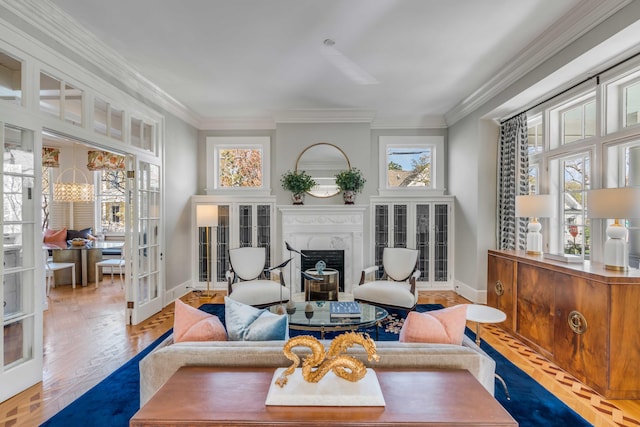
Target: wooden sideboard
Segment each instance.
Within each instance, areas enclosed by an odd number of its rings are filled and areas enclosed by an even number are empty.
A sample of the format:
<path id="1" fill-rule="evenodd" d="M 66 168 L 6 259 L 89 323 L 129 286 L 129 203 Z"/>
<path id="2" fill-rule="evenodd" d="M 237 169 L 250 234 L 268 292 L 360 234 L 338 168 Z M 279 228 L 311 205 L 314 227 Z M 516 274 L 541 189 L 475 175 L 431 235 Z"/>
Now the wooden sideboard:
<path id="1" fill-rule="evenodd" d="M 508 330 L 580 380 L 607 398 L 616 399 L 640 399 L 640 270 L 621 272 L 605 270 L 601 264 L 587 262 L 574 264 L 549 260 L 541 256 L 528 255 L 523 251 L 488 250 L 487 304 L 505 312 L 508 318 L 502 325 Z"/>

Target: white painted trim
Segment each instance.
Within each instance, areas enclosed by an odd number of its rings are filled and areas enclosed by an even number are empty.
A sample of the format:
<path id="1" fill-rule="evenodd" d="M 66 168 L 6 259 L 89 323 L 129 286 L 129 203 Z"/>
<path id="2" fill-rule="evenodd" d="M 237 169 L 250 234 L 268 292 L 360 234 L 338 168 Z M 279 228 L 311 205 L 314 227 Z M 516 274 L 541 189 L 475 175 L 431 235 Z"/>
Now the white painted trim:
<path id="1" fill-rule="evenodd" d="M 272 117 L 218 117 L 214 118 L 203 118 L 199 124 L 199 130 L 271 130 L 276 129 L 276 123 Z"/>
<path id="2" fill-rule="evenodd" d="M 64 12 L 49 1 L 37 0 L 25 0 L 17 1 L 0 0 L 0 7 L 6 9 L 20 18 L 28 25 L 47 35 L 54 42 L 58 43 L 74 52 L 118 81 L 128 89 L 139 94 L 193 126 L 198 128 L 201 118 L 197 114 L 156 85 L 147 79 L 131 66 L 131 63 Z M 59 61 L 61 55 L 56 55 Z M 51 51 L 47 46 L 46 50 Z"/>
<path id="3" fill-rule="evenodd" d="M 528 45 L 512 60 L 507 64 L 489 80 L 458 104 L 445 115 L 446 123 L 451 126 L 487 102 L 492 98 L 526 75 L 530 71 L 547 60 L 600 23 L 631 2 L 631 0 L 583 0 L 537 38 Z"/>
<path id="4" fill-rule="evenodd" d="M 474 303 L 486 304 L 487 298 L 487 290 L 478 290 L 456 279 L 455 281 L 454 288 L 455 292 L 460 295 Z"/>
<path id="5" fill-rule="evenodd" d="M 378 175 L 379 179 L 378 192 L 380 196 L 390 196 L 398 194 L 402 194 L 406 195 L 410 194 L 423 197 L 431 195 L 443 195 L 447 189 L 444 187 L 446 166 L 445 161 L 445 140 L 444 136 L 380 136 L 378 144 L 379 146 L 379 166 Z M 402 148 L 417 148 L 431 146 L 435 152 L 432 158 L 432 165 L 434 184 L 433 188 L 415 187 L 387 187 L 387 159 L 386 152 L 389 147 Z"/>
<path id="6" fill-rule="evenodd" d="M 176 299 L 181 297 L 193 291 L 195 288 L 190 281 L 186 281 L 173 288 L 166 290 L 163 301 L 164 301 L 163 307 L 165 307 L 176 300 Z"/>
<path id="7" fill-rule="evenodd" d="M 328 108 L 326 109 L 300 109 L 280 111 L 276 111 L 273 116 L 276 123 L 371 123 L 377 113 L 373 110 L 363 109 L 334 109 Z"/>
<path id="8" fill-rule="evenodd" d="M 447 128 L 447 124 L 445 118 L 442 116 L 414 116 L 412 117 L 406 116 L 404 117 L 376 117 L 371 124 L 371 129 L 422 129 Z"/>
<path id="9" fill-rule="evenodd" d="M 206 193 L 210 195 L 215 194 L 223 195 L 226 194 L 246 194 L 245 198 L 255 195 L 271 195 L 271 159 L 270 155 L 271 143 L 271 136 L 210 136 L 206 138 L 205 153 L 206 157 L 205 161 L 206 167 Z M 247 149 L 258 148 L 262 151 L 262 186 L 259 188 L 225 188 L 220 187 L 218 181 L 218 149 L 241 148 Z"/>

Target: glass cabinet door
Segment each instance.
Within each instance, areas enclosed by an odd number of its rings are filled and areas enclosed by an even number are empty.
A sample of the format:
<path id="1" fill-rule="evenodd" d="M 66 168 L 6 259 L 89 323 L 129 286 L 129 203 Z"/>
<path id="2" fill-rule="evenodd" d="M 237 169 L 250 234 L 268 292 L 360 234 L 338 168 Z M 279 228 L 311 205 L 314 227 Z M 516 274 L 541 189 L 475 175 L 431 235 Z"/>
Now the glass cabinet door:
<path id="1" fill-rule="evenodd" d="M 450 205 L 446 204 L 434 204 L 434 211 L 434 276 L 433 280 L 437 282 L 445 282 L 449 280 L 449 221 Z"/>
<path id="2" fill-rule="evenodd" d="M 430 275 L 430 253 L 431 255 L 430 246 L 431 241 L 430 236 L 430 226 L 431 222 L 430 215 L 431 205 L 427 204 L 416 205 L 416 248 L 419 252 L 418 257 L 418 268 L 421 273 L 419 281 L 429 281 Z"/>

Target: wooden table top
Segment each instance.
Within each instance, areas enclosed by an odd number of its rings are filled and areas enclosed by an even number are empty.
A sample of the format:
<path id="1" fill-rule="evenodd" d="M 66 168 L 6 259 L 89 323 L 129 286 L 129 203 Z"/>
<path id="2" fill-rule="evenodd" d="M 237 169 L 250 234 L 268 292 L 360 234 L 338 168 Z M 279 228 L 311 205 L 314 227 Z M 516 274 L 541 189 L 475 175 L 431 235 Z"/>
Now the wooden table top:
<path id="1" fill-rule="evenodd" d="M 386 407 L 269 406 L 264 405 L 275 368 L 247 368 L 182 367 L 169 380 L 130 421 L 130 427 L 171 426 L 246 426 L 250 425 L 285 426 L 379 426 L 387 425 L 420 426 L 478 425 L 486 426 L 517 426 L 517 423 L 467 370 L 401 370 L 375 369 L 386 403 Z"/>

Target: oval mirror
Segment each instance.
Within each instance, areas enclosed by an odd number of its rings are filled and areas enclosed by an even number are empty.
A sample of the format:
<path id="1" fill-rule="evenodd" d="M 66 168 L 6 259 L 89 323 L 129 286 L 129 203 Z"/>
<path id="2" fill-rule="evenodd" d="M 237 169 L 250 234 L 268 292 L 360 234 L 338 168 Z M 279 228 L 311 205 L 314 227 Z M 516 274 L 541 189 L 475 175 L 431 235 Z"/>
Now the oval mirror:
<path id="1" fill-rule="evenodd" d="M 328 143 L 318 143 L 308 147 L 301 153 L 296 162 L 296 171 L 303 171 L 312 176 L 317 185 L 308 192 L 311 196 L 323 198 L 335 196 L 340 192 L 335 182 L 335 175 L 339 172 L 350 168 L 350 164 L 349 160 L 343 151 L 335 145 Z"/>

